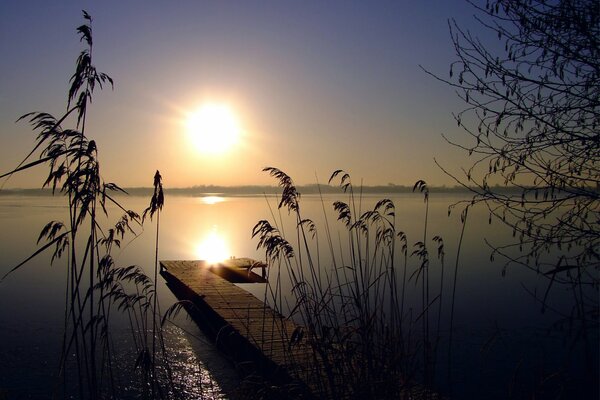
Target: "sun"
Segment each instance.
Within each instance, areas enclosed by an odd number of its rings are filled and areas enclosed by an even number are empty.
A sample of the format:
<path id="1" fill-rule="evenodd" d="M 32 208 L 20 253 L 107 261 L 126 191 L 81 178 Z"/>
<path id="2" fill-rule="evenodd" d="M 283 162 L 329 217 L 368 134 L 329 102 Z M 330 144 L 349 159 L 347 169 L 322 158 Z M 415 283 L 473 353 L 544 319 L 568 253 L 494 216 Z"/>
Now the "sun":
<path id="1" fill-rule="evenodd" d="M 236 144 L 239 138 L 240 132 L 238 121 L 235 115 L 228 106 L 220 104 L 210 103 L 202 106 L 198 109 L 188 115 L 186 123 L 187 130 L 190 140 L 199 152 L 206 154 L 218 154 L 226 152 Z"/>

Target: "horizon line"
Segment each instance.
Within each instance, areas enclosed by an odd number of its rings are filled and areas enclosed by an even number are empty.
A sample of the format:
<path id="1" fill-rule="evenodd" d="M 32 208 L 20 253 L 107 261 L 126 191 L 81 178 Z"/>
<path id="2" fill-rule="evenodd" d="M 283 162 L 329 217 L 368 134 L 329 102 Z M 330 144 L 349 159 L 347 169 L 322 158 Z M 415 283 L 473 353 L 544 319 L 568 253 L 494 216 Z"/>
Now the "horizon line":
<path id="1" fill-rule="evenodd" d="M 281 192 L 281 187 L 277 185 L 262 185 L 258 184 L 238 185 L 222 185 L 208 184 L 206 185 L 198 185 L 183 187 L 163 187 L 164 192 L 174 194 L 196 194 L 201 195 L 230 194 L 261 194 L 266 193 L 273 194 Z M 361 192 L 374 194 L 381 193 L 413 193 L 414 189 L 413 185 L 390 184 L 390 183 L 386 185 L 368 185 L 356 186 L 355 188 Z M 301 194 L 336 193 L 344 193 L 343 189 L 339 185 L 321 184 L 313 183 L 311 184 L 295 185 L 298 190 Z M 0 189 L 0 195 L 32 194 L 47 194 L 52 193 L 52 188 L 6 188 Z M 469 192 L 476 188 L 470 188 L 458 185 L 451 186 L 445 185 L 428 186 L 429 190 L 433 192 Z M 154 189 L 152 186 L 132 186 L 120 188 L 127 193 L 122 194 L 140 195 L 152 193 Z M 499 186 L 497 187 L 506 190 L 513 190 L 517 188 Z M 60 193 L 60 189 L 56 188 L 56 192 Z"/>

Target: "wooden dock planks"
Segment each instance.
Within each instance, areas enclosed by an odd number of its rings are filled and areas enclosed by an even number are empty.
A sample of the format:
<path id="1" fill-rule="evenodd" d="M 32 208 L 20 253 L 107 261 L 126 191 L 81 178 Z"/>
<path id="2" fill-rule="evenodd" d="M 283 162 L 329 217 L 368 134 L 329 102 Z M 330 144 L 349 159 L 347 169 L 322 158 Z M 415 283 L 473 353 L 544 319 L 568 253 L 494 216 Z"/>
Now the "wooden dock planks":
<path id="1" fill-rule="evenodd" d="M 290 339 L 297 328 L 296 324 L 280 315 L 251 294 L 220 276 L 212 272 L 209 265 L 202 261 L 161 261 L 161 274 L 178 298 L 187 300 L 195 305 L 187 310 L 197 322 L 216 342 L 218 347 L 238 363 L 251 363 L 256 370 L 272 379 L 285 383 L 295 381 L 301 371 L 307 376 L 300 383 L 315 395 L 319 391 L 311 382 L 310 373 L 320 373 L 311 364 L 312 360 L 305 341 L 290 347 Z M 233 264 L 232 268 L 239 267 Z"/>

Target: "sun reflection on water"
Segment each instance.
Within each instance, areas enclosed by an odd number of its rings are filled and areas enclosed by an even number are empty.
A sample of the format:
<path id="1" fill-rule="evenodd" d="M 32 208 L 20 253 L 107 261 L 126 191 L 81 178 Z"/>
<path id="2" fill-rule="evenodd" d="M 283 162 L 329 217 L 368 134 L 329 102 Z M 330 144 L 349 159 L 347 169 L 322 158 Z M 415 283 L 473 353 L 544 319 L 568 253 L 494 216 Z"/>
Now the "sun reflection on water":
<path id="1" fill-rule="evenodd" d="M 225 236 L 217 231 L 216 227 L 213 228 L 201 241 L 196 247 L 195 253 L 198 259 L 207 261 L 209 263 L 217 263 L 223 261 L 231 256 L 230 250 Z"/>
<path id="2" fill-rule="evenodd" d="M 201 198 L 201 201 L 203 204 L 212 205 L 225 201 L 225 198 L 218 196 L 210 195 L 212 196 L 206 196 Z"/>
<path id="3" fill-rule="evenodd" d="M 214 400 L 226 398 L 221 388 L 202 361 L 198 358 L 196 352 L 193 348 L 181 329 L 176 327 L 170 327 L 167 337 L 167 348 L 171 357 L 172 378 L 180 391 L 178 395 L 185 399 L 201 399 Z"/>

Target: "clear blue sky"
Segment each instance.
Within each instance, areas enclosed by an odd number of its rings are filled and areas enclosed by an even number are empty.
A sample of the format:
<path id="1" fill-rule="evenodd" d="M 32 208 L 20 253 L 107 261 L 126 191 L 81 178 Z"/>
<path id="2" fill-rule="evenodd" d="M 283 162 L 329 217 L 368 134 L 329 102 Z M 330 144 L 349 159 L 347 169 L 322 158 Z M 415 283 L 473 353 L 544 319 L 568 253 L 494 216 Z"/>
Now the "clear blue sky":
<path id="1" fill-rule="evenodd" d="M 411 184 L 421 178 L 433 185 L 450 184 L 450 180 L 434 165 L 433 157 L 456 169 L 464 156 L 445 143 L 440 134 L 461 135 L 450 114 L 463 106 L 451 90 L 420 71 L 419 64 L 446 77 L 454 57 L 446 21 L 452 17 L 476 29 L 472 7 L 462 0 L 396 1 L 120 1 L 27 1 L 7 0 L 0 3 L 0 171 L 5 172 L 17 164 L 32 145 L 35 135 L 26 124 L 13 122 L 28 111 L 45 111 L 57 115 L 64 111 L 68 81 L 82 46 L 74 30 L 82 23 L 81 10 L 86 9 L 94 19 L 94 65 L 114 78 L 115 88 L 96 93 L 90 112 L 88 136 L 98 141 L 103 177 L 124 186 L 151 186 L 154 170 L 160 169 L 168 187 L 209 184 L 230 185 L 275 183 L 260 170 L 265 166 L 276 166 L 286 171 L 300 184 L 326 180 L 332 171 L 341 167 L 351 173 L 355 182 L 363 178 L 365 184 Z M 206 101 L 229 105 L 237 117 L 242 139 L 228 153 L 211 157 L 194 151 L 184 131 L 185 115 Z M 42 184 L 44 171 L 13 177 L 4 187 L 38 187 Z"/>

